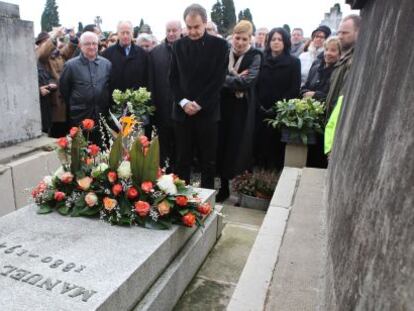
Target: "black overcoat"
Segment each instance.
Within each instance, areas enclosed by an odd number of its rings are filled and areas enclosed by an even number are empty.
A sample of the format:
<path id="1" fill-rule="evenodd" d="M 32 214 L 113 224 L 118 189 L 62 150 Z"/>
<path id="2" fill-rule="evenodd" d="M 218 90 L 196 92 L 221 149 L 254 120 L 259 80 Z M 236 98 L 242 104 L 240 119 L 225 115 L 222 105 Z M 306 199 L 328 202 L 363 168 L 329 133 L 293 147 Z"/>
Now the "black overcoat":
<path id="1" fill-rule="evenodd" d="M 113 90 L 118 89 L 124 92 L 127 88 L 136 89 L 140 87 L 148 87 L 148 54 L 139 46 L 132 44 L 128 56 L 126 56 L 124 48 L 118 43 L 106 49 L 102 54 L 102 56 L 109 60 L 112 64 L 112 71 L 111 71 L 109 87 L 110 94 L 112 94 Z"/>
<path id="2" fill-rule="evenodd" d="M 249 73 L 245 76 L 239 76 L 227 73 L 223 88 L 221 94 L 221 112 L 222 118 L 220 122 L 219 135 L 218 162 L 218 169 L 221 176 L 227 179 L 231 179 L 235 176 L 251 168 L 252 162 L 253 143 L 255 124 L 256 98 L 256 93 L 255 86 L 259 75 L 262 58 L 262 52 L 252 47 L 250 50 L 245 53 L 238 70 L 239 73 L 247 69 Z M 236 92 L 242 92 L 243 96 L 239 98 L 236 96 Z"/>
<path id="3" fill-rule="evenodd" d="M 174 102 L 172 114 L 172 119 L 176 121 L 184 121 L 188 117 L 182 108 L 178 103 L 185 98 L 191 101 L 195 101 L 203 108 L 192 118 L 201 118 L 212 121 L 218 121 L 220 118 L 220 91 L 224 81 L 225 77 L 228 60 L 228 46 L 226 41 L 215 36 L 210 35 L 205 32 L 203 36 L 197 40 L 192 40 L 188 37 L 184 37 L 176 41 L 173 46 L 172 62 L 171 67 L 170 80 L 174 98 Z"/>

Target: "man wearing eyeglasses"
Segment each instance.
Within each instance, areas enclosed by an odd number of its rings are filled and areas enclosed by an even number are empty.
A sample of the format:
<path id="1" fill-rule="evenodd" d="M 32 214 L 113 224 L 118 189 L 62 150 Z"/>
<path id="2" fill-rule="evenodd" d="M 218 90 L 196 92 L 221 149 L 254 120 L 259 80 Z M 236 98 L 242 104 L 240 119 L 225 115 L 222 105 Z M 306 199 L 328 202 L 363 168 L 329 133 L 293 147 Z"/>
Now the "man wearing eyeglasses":
<path id="1" fill-rule="evenodd" d="M 65 65 L 60 80 L 60 90 L 68 107 L 69 122 L 71 126 L 78 126 L 83 119 L 89 118 L 98 121 L 101 114 L 105 116 L 108 112 L 109 102 L 109 96 L 108 87 L 111 69 L 111 63 L 106 59 L 98 55 L 98 50 L 99 38 L 94 32 L 86 32 L 81 35 L 79 44 L 81 52 L 79 56 L 68 61 Z M 98 132 L 96 135 L 92 135 L 91 140 L 95 140 L 94 137 L 100 137 Z"/>

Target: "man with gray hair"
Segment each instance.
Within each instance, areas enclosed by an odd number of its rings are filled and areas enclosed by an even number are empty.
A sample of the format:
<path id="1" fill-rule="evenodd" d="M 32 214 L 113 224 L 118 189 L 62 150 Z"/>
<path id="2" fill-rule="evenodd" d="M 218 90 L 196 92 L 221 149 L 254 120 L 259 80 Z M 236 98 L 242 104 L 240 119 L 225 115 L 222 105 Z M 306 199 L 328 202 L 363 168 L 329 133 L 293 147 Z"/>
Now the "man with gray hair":
<path id="1" fill-rule="evenodd" d="M 171 117 L 173 102 L 173 97 L 169 79 L 169 75 L 171 64 L 172 50 L 172 46 L 174 42 L 181 38 L 182 27 L 180 21 L 173 20 L 166 23 L 166 38 L 150 52 L 150 87 L 152 95 L 152 99 L 153 103 L 156 108 L 154 121 L 158 131 L 160 146 L 160 167 L 167 167 L 167 173 L 174 172 L 175 154 L 175 144 L 173 123 Z"/>
<path id="2" fill-rule="evenodd" d="M 153 49 L 156 44 L 156 42 L 155 38 L 152 34 L 142 33 L 140 34 L 139 34 L 136 40 L 136 44 L 147 52 L 149 52 Z"/>
<path id="3" fill-rule="evenodd" d="M 299 57 L 299 55 L 303 52 L 304 48 L 304 41 L 303 32 L 302 28 L 295 28 L 292 30 L 291 37 L 291 49 L 290 53 L 292 56 Z"/>
<path id="4" fill-rule="evenodd" d="M 216 168 L 216 159 L 218 135 L 218 122 L 220 118 L 220 91 L 225 79 L 228 57 L 228 46 L 225 40 L 208 34 L 206 30 L 207 20 L 206 10 L 198 4 L 192 4 L 184 10 L 184 19 L 189 35 L 176 41 L 173 46 L 170 80 L 174 97 L 172 116 L 174 122 L 176 145 L 176 173 L 188 183 L 190 179 L 190 172 L 193 152 L 194 148 L 199 151 L 201 171 L 201 187 L 214 189 L 214 180 Z"/>
<path id="5" fill-rule="evenodd" d="M 109 102 L 108 84 L 110 76 L 111 64 L 108 60 L 98 55 L 98 48 L 99 40 L 97 35 L 92 32 L 85 32 L 80 36 L 79 44 L 81 52 L 79 56 L 73 58 L 66 62 L 60 78 L 60 91 L 63 96 L 68 107 L 69 117 L 69 126 L 79 126 L 82 120 L 87 118 L 99 121 L 100 114 L 105 116 L 108 114 Z M 96 143 L 101 144 L 100 136 L 96 127 L 89 139 Z"/>
<path id="6" fill-rule="evenodd" d="M 133 24 L 129 21 L 120 21 L 117 28 L 118 42 L 104 51 L 102 56 L 108 59 L 112 64 L 112 70 L 110 84 L 110 93 L 112 94 L 113 90 L 117 89 L 124 91 L 127 89 L 137 89 L 140 87 L 148 87 L 148 54 L 140 47 L 133 43 Z"/>

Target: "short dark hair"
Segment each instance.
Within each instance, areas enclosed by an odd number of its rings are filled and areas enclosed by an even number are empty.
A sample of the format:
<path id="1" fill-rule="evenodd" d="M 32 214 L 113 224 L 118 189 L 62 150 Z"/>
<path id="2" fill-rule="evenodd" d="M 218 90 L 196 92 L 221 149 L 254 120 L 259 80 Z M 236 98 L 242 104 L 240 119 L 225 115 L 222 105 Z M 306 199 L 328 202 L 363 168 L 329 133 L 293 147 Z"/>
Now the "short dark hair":
<path id="1" fill-rule="evenodd" d="M 94 24 L 89 24 L 85 26 L 82 31 L 83 33 L 87 31 L 94 32 L 96 27 L 96 25 Z"/>
<path id="2" fill-rule="evenodd" d="M 359 31 L 361 22 L 361 17 L 359 15 L 353 14 L 351 14 L 343 18 L 342 22 L 344 22 L 348 20 L 352 20 L 354 25 L 355 30 L 358 31 Z"/>
<path id="3" fill-rule="evenodd" d="M 203 23 L 207 23 L 207 14 L 205 8 L 198 4 L 192 4 L 186 8 L 183 15 L 184 21 L 188 15 L 200 15 L 200 16 L 202 19 Z"/>
<path id="4" fill-rule="evenodd" d="M 290 54 L 291 44 L 290 34 L 283 28 L 279 27 L 278 28 L 274 28 L 269 32 L 265 45 L 265 53 L 267 54 L 271 54 L 271 52 L 270 43 L 273 36 L 276 32 L 280 34 L 282 36 L 282 40 L 284 45 L 284 48 L 283 53 L 288 54 Z"/>

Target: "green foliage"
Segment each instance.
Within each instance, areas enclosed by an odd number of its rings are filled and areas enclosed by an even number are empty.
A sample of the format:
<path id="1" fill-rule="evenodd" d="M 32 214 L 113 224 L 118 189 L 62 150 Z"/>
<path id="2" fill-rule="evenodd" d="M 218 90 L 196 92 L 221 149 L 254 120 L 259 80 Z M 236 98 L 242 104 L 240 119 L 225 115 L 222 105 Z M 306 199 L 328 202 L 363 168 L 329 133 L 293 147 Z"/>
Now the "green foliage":
<path id="1" fill-rule="evenodd" d="M 159 145 L 158 136 L 152 140 L 152 141 L 148 148 L 149 148 L 146 155 L 144 153 L 144 149 L 138 138 L 134 143 L 131 148 L 130 153 L 130 159 L 132 176 L 135 183 L 138 185 L 145 181 L 150 181 L 154 182 L 157 178 L 158 171 L 159 165 Z"/>
<path id="2" fill-rule="evenodd" d="M 211 20 L 217 25 L 218 31 L 218 33 L 223 34 L 224 34 L 223 27 L 223 7 L 222 3 L 218 0 L 217 1 L 214 5 L 213 5 L 211 13 L 210 12 Z"/>
<path id="3" fill-rule="evenodd" d="M 291 29 L 289 25 L 287 24 L 285 24 L 282 26 L 283 30 L 284 28 L 289 35 L 291 33 Z"/>
<path id="4" fill-rule="evenodd" d="M 115 171 L 117 170 L 122 159 L 123 150 L 122 139 L 122 134 L 121 135 L 120 133 L 114 142 L 110 151 L 109 158 L 109 166 L 111 170 Z"/>
<path id="5" fill-rule="evenodd" d="M 81 168 L 81 152 L 82 142 L 83 136 L 79 133 L 73 138 L 71 146 L 71 165 L 70 163 L 71 172 L 74 176 Z"/>
<path id="6" fill-rule="evenodd" d="M 41 17 L 41 27 L 42 31 L 46 31 L 47 32 L 51 31 L 53 27 L 59 26 L 59 20 L 58 7 L 55 0 L 47 0 L 45 6 L 44 10 Z"/>
<path id="7" fill-rule="evenodd" d="M 217 0 L 217 2 L 213 5 L 211 13 L 211 19 L 217 26 L 219 33 L 225 36 L 231 34 L 234 27 L 236 23 L 236 17 L 235 8 L 233 0 Z"/>
<path id="8" fill-rule="evenodd" d="M 236 17 L 235 8 L 233 0 L 222 0 L 223 14 L 223 30 L 226 35 L 230 35 L 231 34 L 236 23 Z"/>
<path id="9" fill-rule="evenodd" d="M 145 115 L 152 115 L 156 108 L 150 104 L 151 94 L 145 87 L 141 87 L 137 90 L 128 89 L 124 92 L 117 89 L 114 90 L 112 96 L 114 101 L 116 105 L 113 109 L 116 114 L 121 115 L 125 115 L 128 113 L 135 114 L 139 118 Z"/>
<path id="10" fill-rule="evenodd" d="M 307 98 L 303 99 L 292 99 L 288 101 L 285 100 L 277 102 L 273 108 L 276 116 L 273 118 L 263 120 L 275 128 L 285 128 L 292 129 L 298 132 L 298 133 L 302 139 L 302 141 L 306 143 L 306 138 L 308 133 L 314 131 L 321 133 L 323 128 L 324 104 L 312 98 Z"/>
<path id="11" fill-rule="evenodd" d="M 250 172 L 246 172 L 242 174 L 235 177 L 232 182 L 232 187 L 234 191 L 248 195 L 252 196 L 266 199 L 270 199 L 273 194 L 276 185 L 279 178 L 279 174 L 275 171 L 257 170 L 252 173 Z"/>

